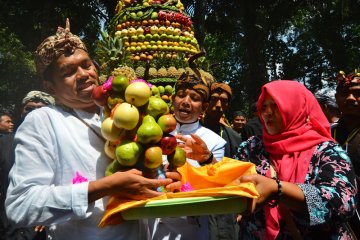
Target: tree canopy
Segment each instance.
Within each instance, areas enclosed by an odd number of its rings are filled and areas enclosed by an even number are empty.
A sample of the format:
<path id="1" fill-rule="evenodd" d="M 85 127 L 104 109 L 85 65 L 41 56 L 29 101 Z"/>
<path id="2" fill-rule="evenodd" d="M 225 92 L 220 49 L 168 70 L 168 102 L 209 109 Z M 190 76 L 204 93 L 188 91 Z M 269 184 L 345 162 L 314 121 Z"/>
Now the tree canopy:
<path id="1" fill-rule="evenodd" d="M 207 51 L 207 59 L 215 65 L 212 70 L 217 80 L 228 82 L 234 90 L 234 101 L 231 110 L 245 110 L 257 99 L 261 86 L 268 81 L 276 79 L 295 79 L 302 82 L 314 93 L 326 87 L 333 88 L 335 84 L 335 76 L 339 70 L 351 71 L 358 66 L 360 41 L 359 14 L 360 9 L 359 2 L 354 0 L 333 0 L 329 1 L 273 0 L 264 1 L 256 0 L 182 0 L 187 12 L 192 18 L 198 43 Z M 95 48 L 95 43 L 99 36 L 102 24 L 106 27 L 113 16 L 117 1 L 113 0 L 32 1 L 16 0 L 2 0 L 2 7 L 0 11 L 0 71 L 2 79 L 0 86 L 1 105 L 6 106 L 17 103 L 27 91 L 40 87 L 32 60 L 32 53 L 40 42 L 47 36 L 53 34 L 58 26 L 63 26 L 66 17 L 71 18 L 71 30 L 82 37 L 93 55 Z"/>

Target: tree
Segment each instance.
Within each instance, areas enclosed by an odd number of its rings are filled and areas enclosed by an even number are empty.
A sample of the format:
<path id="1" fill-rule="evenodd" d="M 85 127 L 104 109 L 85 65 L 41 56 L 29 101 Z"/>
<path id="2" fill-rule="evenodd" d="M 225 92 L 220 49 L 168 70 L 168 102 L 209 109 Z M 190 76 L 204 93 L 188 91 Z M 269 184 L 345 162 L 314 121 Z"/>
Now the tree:
<path id="1" fill-rule="evenodd" d="M 262 85 L 270 80 L 282 78 L 293 79 L 303 82 L 311 91 L 315 92 L 325 87 L 333 87 L 336 82 L 334 76 L 339 70 L 351 71 L 359 65 L 360 28 L 358 24 L 360 20 L 360 3 L 355 0 L 330 0 L 305 1 L 271 0 L 266 1 L 254 0 L 182 0 L 186 10 L 193 20 L 197 38 L 199 43 L 207 52 L 207 58 L 210 63 L 217 63 L 213 71 L 215 77 L 219 80 L 228 82 L 233 89 L 236 106 L 245 109 L 256 100 Z M 7 27 L 7 35 L 12 35 L 12 39 L 17 39 L 19 44 L 20 57 L 28 56 L 28 61 L 32 61 L 30 55 L 43 38 L 55 32 L 58 25 L 64 26 L 66 16 L 71 18 L 71 31 L 83 37 L 92 55 L 95 48 L 94 44 L 99 36 L 101 24 L 107 25 L 115 13 L 116 0 L 78 0 L 48 1 L 2 0 L 2 7 L 0 11 L 0 24 Z M 16 81 L 17 86 L 27 86 L 28 82 L 37 82 L 34 76 L 29 79 L 29 74 L 14 79 L 10 63 L 2 65 L 2 72 L 8 76 L 1 84 L 2 91 Z M 2 101 L 10 101 L 9 97 L 3 97 Z M 2 51 L 7 51 L 3 46 Z"/>

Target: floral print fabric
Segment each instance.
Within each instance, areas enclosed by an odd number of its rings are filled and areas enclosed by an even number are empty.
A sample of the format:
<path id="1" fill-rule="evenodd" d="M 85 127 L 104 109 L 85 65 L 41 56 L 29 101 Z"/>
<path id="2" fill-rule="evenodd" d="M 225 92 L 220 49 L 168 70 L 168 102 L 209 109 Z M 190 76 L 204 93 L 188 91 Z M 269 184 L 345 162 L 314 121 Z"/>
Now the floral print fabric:
<path id="1" fill-rule="evenodd" d="M 304 193 L 308 210 L 308 213 L 303 215 L 295 212 L 291 212 L 294 221 L 303 239 L 352 239 L 346 224 L 346 221 L 353 215 L 356 203 L 357 188 L 354 173 L 351 165 L 350 160 L 342 148 L 334 142 L 325 142 L 318 144 L 311 159 L 307 175 L 304 183 L 298 185 Z M 249 161 L 255 164 L 257 172 L 264 176 L 270 167 L 269 155 L 265 150 L 262 141 L 256 137 L 251 137 L 246 141 L 241 143 L 237 153 L 233 158 L 245 161 Z M 263 209 L 250 216 L 243 216 L 240 228 L 241 234 L 241 239 L 265 239 L 265 215 Z M 280 221 L 280 232 L 277 239 L 292 239 L 284 221 Z"/>

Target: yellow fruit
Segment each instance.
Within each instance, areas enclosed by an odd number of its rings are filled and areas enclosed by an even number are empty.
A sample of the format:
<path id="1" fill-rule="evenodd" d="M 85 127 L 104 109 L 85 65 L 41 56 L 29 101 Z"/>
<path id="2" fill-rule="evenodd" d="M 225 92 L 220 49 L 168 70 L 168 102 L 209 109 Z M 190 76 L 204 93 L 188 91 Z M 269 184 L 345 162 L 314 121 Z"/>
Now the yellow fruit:
<path id="1" fill-rule="evenodd" d="M 137 107 L 145 105 L 148 102 L 149 98 L 152 94 L 150 87 L 144 82 L 134 82 L 127 87 L 125 91 L 125 98 L 127 102 L 136 106 Z"/>
<path id="2" fill-rule="evenodd" d="M 138 109 L 134 106 L 128 103 L 124 102 L 125 103 L 122 103 L 115 109 L 113 117 L 115 127 L 122 128 L 129 130 L 135 128 L 138 123 L 140 115 Z"/>

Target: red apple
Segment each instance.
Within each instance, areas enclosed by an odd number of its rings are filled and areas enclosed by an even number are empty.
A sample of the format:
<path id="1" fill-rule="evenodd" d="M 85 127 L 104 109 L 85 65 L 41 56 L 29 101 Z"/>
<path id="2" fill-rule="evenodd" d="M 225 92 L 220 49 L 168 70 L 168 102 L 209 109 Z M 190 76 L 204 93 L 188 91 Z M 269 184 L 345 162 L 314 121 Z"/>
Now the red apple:
<path id="1" fill-rule="evenodd" d="M 93 98 L 96 105 L 101 106 L 105 106 L 107 102 L 107 97 L 108 97 L 106 89 L 105 91 L 102 86 L 96 86 L 93 90 L 92 94 L 92 98 Z"/>
<path id="2" fill-rule="evenodd" d="M 166 134 L 161 138 L 160 143 L 159 142 L 161 148 L 164 155 L 168 155 L 173 153 L 175 150 L 177 146 L 177 141 L 175 136 L 168 134 Z"/>
<path id="3" fill-rule="evenodd" d="M 146 149 L 144 155 L 144 166 L 149 169 L 155 169 L 161 166 L 162 162 L 162 150 L 160 147 L 156 146 L 153 146 Z"/>

